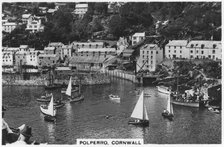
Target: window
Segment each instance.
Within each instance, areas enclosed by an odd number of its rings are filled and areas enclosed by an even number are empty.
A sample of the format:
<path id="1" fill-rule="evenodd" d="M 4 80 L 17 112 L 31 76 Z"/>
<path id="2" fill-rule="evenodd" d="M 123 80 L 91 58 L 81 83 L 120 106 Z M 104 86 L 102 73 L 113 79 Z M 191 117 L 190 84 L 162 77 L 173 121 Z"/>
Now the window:
<path id="1" fill-rule="evenodd" d="M 211 58 L 211 55 L 208 55 L 208 58 Z"/>
<path id="2" fill-rule="evenodd" d="M 194 46 L 194 44 L 191 44 L 191 48 L 195 47 Z"/>
<path id="3" fill-rule="evenodd" d="M 176 49 L 176 46 L 174 46 L 174 49 Z"/>
<path id="4" fill-rule="evenodd" d="M 147 54 L 149 54 L 149 51 L 147 51 Z"/>
<path id="5" fill-rule="evenodd" d="M 156 51 L 156 54 L 158 54 L 158 51 Z"/>
<path id="6" fill-rule="evenodd" d="M 153 61 L 151 61 L 151 64 L 153 64 Z"/>
<path id="7" fill-rule="evenodd" d="M 182 53 L 182 51 L 179 52 Z"/>
<path id="8" fill-rule="evenodd" d="M 136 40 L 136 37 L 133 37 L 134 40 Z"/>
<path id="9" fill-rule="evenodd" d="M 176 53 L 176 50 L 174 50 L 174 53 Z"/>
<path id="10" fill-rule="evenodd" d="M 190 53 L 193 53 L 193 50 L 191 50 Z"/>
<path id="11" fill-rule="evenodd" d="M 153 56 L 151 56 L 151 59 L 153 59 Z"/>
<path id="12" fill-rule="evenodd" d="M 196 53 L 200 52 L 198 51 L 197 49 Z"/>
<path id="13" fill-rule="evenodd" d="M 213 54 L 213 59 L 215 59 L 215 56 Z"/>
<path id="14" fill-rule="evenodd" d="M 180 49 L 182 49 L 182 46 L 180 46 Z"/>
<path id="15" fill-rule="evenodd" d="M 215 50 L 213 50 L 212 53 L 215 54 Z"/>
<path id="16" fill-rule="evenodd" d="M 201 51 L 201 54 L 204 54 L 204 51 Z"/>
<path id="17" fill-rule="evenodd" d="M 201 47 L 202 50 L 204 48 L 204 44 L 202 44 Z"/>
<path id="18" fill-rule="evenodd" d="M 142 54 L 144 54 L 144 50 L 143 49 Z"/>
<path id="19" fill-rule="evenodd" d="M 169 52 L 170 54 L 170 49 Z"/>
<path id="20" fill-rule="evenodd" d="M 143 57 L 144 59 L 144 54 Z"/>
<path id="21" fill-rule="evenodd" d="M 190 58 L 193 58 L 193 55 L 191 55 Z"/>
<path id="22" fill-rule="evenodd" d="M 213 44 L 213 49 L 215 49 L 217 45 L 215 44 Z"/>
<path id="23" fill-rule="evenodd" d="M 170 46 L 169 47 L 170 49 Z"/>

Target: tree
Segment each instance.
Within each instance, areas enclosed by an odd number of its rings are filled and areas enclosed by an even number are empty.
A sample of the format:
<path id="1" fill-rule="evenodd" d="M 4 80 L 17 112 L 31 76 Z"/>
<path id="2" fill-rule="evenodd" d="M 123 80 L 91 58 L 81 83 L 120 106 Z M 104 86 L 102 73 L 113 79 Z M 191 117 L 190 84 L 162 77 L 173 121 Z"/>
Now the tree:
<path id="1" fill-rule="evenodd" d="M 124 35 L 124 31 L 126 26 L 125 24 L 126 24 L 124 19 L 120 18 L 122 17 L 118 15 L 114 15 L 109 22 L 109 28 L 111 33 L 118 38 L 119 38 L 119 37 Z"/>

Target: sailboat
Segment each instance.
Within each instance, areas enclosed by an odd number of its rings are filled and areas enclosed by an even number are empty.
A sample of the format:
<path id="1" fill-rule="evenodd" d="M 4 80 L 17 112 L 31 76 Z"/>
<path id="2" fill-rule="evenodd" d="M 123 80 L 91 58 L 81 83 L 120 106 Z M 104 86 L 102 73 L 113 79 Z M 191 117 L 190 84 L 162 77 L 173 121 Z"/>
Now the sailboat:
<path id="1" fill-rule="evenodd" d="M 164 118 L 168 118 L 169 120 L 173 120 L 174 115 L 173 114 L 173 107 L 171 102 L 170 101 L 170 96 L 168 96 L 167 107 L 166 111 L 165 109 L 163 113 L 162 111 L 162 115 Z"/>
<path id="2" fill-rule="evenodd" d="M 42 105 L 41 104 L 40 109 L 43 114 L 45 114 L 44 120 L 45 119 L 47 121 L 56 121 L 56 110 L 54 104 L 53 95 L 52 95 L 50 103 L 49 102 L 48 106 L 44 105 Z"/>
<path id="3" fill-rule="evenodd" d="M 51 72 L 53 71 L 49 71 L 49 84 L 47 85 L 45 85 L 45 89 L 48 90 L 55 90 L 53 89 L 61 88 L 61 85 L 58 85 L 54 84 L 54 77 L 52 73 Z"/>
<path id="4" fill-rule="evenodd" d="M 72 96 L 72 81 L 70 76 L 70 80 L 66 91 L 65 94 L 69 96 L 69 101 L 71 102 L 75 102 L 83 100 L 84 98 L 81 94 L 81 86 L 79 86 L 79 94 L 76 96 Z"/>
<path id="5" fill-rule="evenodd" d="M 131 118 L 133 118 L 133 120 L 129 120 L 128 124 L 139 125 L 144 126 L 148 126 L 149 124 L 149 120 L 146 108 L 144 104 L 144 92 L 142 91 L 139 97 L 138 102 L 137 102 L 133 111 L 131 115 Z"/>

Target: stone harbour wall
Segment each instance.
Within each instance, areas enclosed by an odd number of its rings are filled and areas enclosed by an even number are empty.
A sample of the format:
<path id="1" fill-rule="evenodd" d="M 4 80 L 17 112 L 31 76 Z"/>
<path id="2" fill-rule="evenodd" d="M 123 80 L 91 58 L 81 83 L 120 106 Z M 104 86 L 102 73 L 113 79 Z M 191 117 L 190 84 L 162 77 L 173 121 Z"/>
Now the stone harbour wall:
<path id="1" fill-rule="evenodd" d="M 3 75 L 2 78 L 2 85 L 5 86 L 9 86 L 14 85 L 19 86 L 43 86 L 47 84 L 48 82 L 47 77 L 42 75 L 43 76 L 31 76 L 28 80 L 24 80 L 20 75 L 12 74 L 10 75 Z M 77 85 L 81 82 L 82 85 L 89 85 L 102 84 L 106 84 L 110 83 L 110 77 L 104 74 L 96 73 L 94 74 L 87 74 L 83 75 L 80 77 L 79 78 L 74 76 L 72 79 L 73 85 Z M 65 84 L 67 85 L 69 81 L 69 76 L 68 78 L 60 79 L 55 79 L 54 82 L 56 84 Z"/>

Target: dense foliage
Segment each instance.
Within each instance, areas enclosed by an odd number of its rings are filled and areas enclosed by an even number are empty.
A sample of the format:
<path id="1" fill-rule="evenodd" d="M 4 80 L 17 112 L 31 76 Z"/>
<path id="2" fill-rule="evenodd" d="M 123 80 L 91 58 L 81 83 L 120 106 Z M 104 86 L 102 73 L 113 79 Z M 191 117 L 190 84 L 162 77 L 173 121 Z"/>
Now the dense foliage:
<path id="1" fill-rule="evenodd" d="M 108 36 L 116 40 L 121 36 L 126 36 L 131 35 L 136 32 L 146 32 L 150 35 L 162 35 L 166 40 L 173 39 L 186 39 L 190 38 L 194 39 L 207 40 L 213 38 L 215 40 L 221 40 L 221 2 L 152 2 L 148 3 L 144 2 L 134 3 L 123 3 L 116 7 L 119 11 L 110 14 L 108 11 L 107 3 L 92 3 L 94 2 L 88 4 L 88 11 L 83 18 L 79 18 L 72 13 L 75 7 L 75 3 L 67 3 L 52 15 L 48 14 L 46 16 L 48 21 L 44 23 L 45 28 L 44 32 L 34 34 L 30 34 L 24 30 L 24 25 L 18 28 L 10 34 L 4 33 L 3 36 L 3 46 L 17 46 L 21 44 L 26 44 L 40 48 L 41 48 L 48 43 L 54 41 L 59 41 L 66 44 L 73 41 L 86 41 L 95 37 L 93 34 L 100 32 L 96 36 L 102 39 L 108 39 Z M 13 16 L 20 18 L 23 13 L 29 13 L 37 15 L 43 15 L 37 7 L 44 7 L 53 8 L 55 7 L 54 3 L 14 3 L 13 5 L 9 3 L 3 3 L 3 11 L 8 13 Z M 157 27 L 157 31 L 155 31 L 156 25 Z M 17 19 L 18 22 L 22 20 Z"/>

